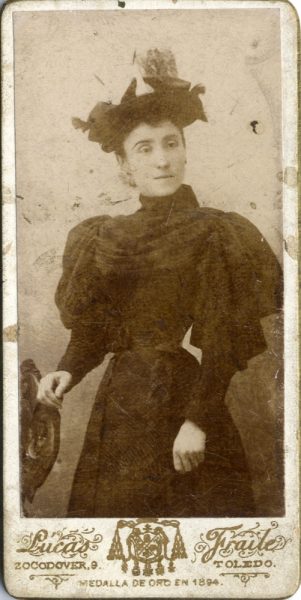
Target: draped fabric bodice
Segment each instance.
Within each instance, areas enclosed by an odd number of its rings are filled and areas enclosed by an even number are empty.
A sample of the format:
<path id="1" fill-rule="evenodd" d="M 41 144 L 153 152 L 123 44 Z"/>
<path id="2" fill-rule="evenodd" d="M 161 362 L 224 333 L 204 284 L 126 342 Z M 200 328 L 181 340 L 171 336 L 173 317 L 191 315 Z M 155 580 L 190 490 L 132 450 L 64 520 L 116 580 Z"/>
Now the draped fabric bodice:
<path id="1" fill-rule="evenodd" d="M 237 214 L 200 207 L 191 188 L 183 184 L 175 194 L 159 198 L 140 197 L 141 207 L 135 214 L 115 217 L 101 216 L 86 220 L 70 232 L 64 256 L 64 271 L 55 297 L 63 322 L 68 329 L 100 327 L 105 334 L 103 341 L 108 352 L 134 346 L 170 347 L 180 344 L 188 328 L 192 325 L 191 343 L 205 351 L 219 352 L 238 369 L 245 368 L 247 360 L 266 347 L 260 323 L 260 318 L 275 311 L 281 304 L 281 275 L 279 266 L 271 250 L 254 225 Z"/>

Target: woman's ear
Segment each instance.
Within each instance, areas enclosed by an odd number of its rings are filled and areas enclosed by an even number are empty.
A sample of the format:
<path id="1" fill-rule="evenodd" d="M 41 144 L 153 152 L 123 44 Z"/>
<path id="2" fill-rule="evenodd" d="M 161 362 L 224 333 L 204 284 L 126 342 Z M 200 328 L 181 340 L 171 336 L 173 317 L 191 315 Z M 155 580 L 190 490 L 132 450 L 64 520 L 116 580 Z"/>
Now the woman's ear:
<path id="1" fill-rule="evenodd" d="M 136 187 L 135 181 L 126 157 L 116 154 L 116 158 L 119 166 L 120 168 L 120 175 L 123 182 L 132 187 Z"/>

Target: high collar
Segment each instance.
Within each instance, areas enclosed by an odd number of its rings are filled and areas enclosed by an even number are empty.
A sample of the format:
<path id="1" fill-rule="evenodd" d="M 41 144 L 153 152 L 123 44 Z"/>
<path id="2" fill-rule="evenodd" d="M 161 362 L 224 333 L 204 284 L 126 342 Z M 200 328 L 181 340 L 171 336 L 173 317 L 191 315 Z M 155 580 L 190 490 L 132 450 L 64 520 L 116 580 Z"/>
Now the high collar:
<path id="1" fill-rule="evenodd" d="M 165 213 L 171 211 L 183 211 L 197 208 L 199 205 L 195 195 L 192 189 L 189 185 L 183 184 L 176 192 L 170 195 L 159 197 L 156 196 L 152 197 L 141 195 L 139 199 L 142 206 L 142 210 L 150 211 L 154 211 L 157 213 Z"/>

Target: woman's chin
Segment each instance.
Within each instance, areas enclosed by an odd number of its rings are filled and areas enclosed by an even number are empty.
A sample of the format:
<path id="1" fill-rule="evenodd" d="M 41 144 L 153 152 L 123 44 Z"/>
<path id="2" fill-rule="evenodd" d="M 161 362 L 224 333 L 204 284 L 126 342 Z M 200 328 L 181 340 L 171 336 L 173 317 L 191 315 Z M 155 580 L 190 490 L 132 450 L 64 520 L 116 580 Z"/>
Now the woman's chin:
<path id="1" fill-rule="evenodd" d="M 176 192 L 179 188 L 181 184 L 178 179 L 172 178 L 163 178 L 154 181 L 154 185 L 149 188 L 148 193 L 143 195 L 151 197 L 156 197 L 154 196 L 161 197 L 171 195 Z"/>

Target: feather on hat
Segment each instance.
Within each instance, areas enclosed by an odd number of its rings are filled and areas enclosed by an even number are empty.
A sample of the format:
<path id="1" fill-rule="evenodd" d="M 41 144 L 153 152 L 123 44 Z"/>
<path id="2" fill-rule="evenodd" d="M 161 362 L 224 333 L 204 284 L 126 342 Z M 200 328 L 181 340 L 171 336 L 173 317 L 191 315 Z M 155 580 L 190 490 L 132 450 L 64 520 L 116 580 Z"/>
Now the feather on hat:
<path id="1" fill-rule="evenodd" d="M 194 86 L 191 90 L 191 83 L 178 77 L 177 67 L 173 53 L 169 50 L 160 50 L 156 48 L 148 50 L 145 55 L 134 54 L 134 60 L 140 71 L 144 83 L 149 87 L 150 91 L 139 95 L 137 93 L 137 78 L 133 78 L 121 99 L 118 105 L 111 102 L 98 102 L 90 113 L 87 122 L 75 117 L 71 120 L 76 129 L 80 128 L 84 132 L 89 130 L 89 140 L 99 143 L 105 152 L 111 152 L 117 149 L 125 135 L 140 122 L 146 119 L 170 119 L 175 122 L 181 127 L 185 127 L 197 120 L 207 121 L 202 103 L 198 96 L 206 91 L 201 84 Z"/>

